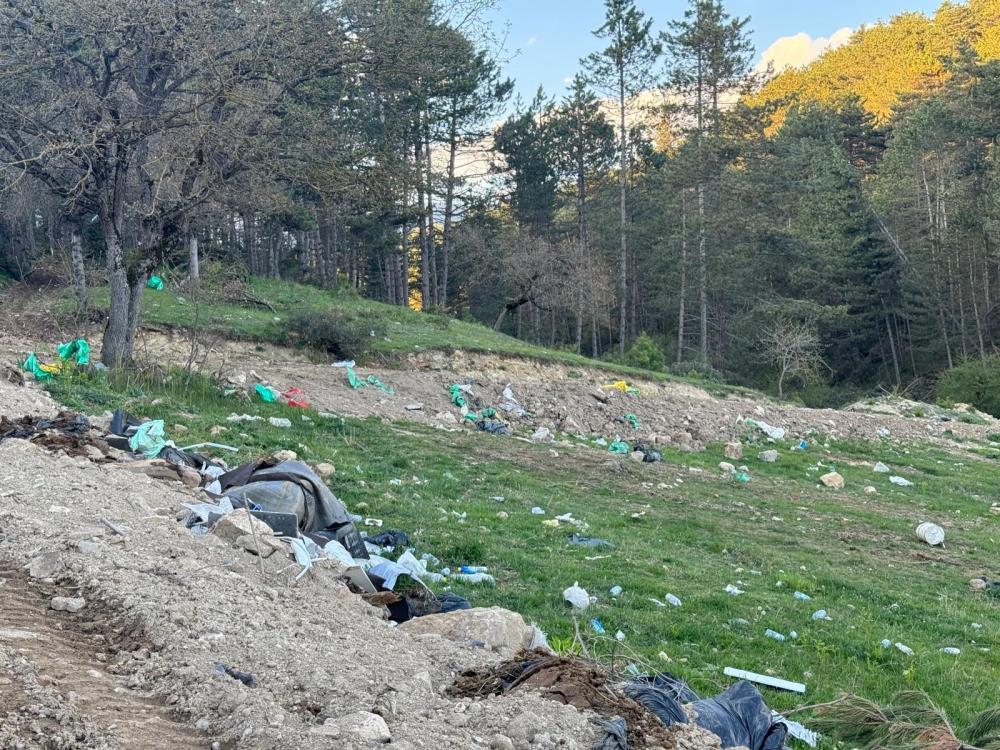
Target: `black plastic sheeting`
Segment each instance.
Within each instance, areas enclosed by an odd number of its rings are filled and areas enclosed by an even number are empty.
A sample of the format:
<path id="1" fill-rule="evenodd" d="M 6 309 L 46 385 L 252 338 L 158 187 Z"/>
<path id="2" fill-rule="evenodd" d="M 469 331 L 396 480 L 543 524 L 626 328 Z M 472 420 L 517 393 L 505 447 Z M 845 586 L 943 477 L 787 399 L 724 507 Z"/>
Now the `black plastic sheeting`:
<path id="1" fill-rule="evenodd" d="M 683 681 L 666 674 L 661 674 L 651 677 L 640 677 L 629 682 L 625 688 L 625 693 L 646 706 L 668 726 L 688 723 L 683 704 L 693 703 L 699 726 L 721 737 L 723 748 L 746 747 L 752 750 L 782 750 L 787 734 L 787 726 L 774 720 L 770 709 L 755 686 L 747 681 L 738 682 L 716 697 L 699 700 L 697 696 Z"/>
<path id="2" fill-rule="evenodd" d="M 622 717 L 615 717 L 610 720 L 599 720 L 596 722 L 604 731 L 604 737 L 594 746 L 593 750 L 629 750 L 627 735 L 627 723 Z"/>

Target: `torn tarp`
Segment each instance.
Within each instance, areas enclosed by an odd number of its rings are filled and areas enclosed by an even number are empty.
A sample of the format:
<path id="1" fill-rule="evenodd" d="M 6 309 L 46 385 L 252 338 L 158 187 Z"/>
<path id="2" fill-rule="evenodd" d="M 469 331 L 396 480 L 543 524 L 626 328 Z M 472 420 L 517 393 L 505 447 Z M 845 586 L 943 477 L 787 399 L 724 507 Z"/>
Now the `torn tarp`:
<path id="1" fill-rule="evenodd" d="M 698 725 L 720 737 L 723 748 L 746 747 L 752 750 L 782 750 L 787 733 L 787 727 L 774 717 L 759 691 L 751 683 L 744 681 L 738 682 L 716 697 L 701 700 L 683 681 L 665 673 L 650 677 L 640 677 L 632 680 L 625 687 L 625 693 L 650 709 L 667 725 L 685 724 L 689 721 L 682 705 L 693 703 Z"/>
<path id="2" fill-rule="evenodd" d="M 501 399 L 498 406 L 501 410 L 519 417 L 525 416 L 527 412 L 523 409 L 513 394 L 512 386 L 509 382 L 503 390 Z"/>

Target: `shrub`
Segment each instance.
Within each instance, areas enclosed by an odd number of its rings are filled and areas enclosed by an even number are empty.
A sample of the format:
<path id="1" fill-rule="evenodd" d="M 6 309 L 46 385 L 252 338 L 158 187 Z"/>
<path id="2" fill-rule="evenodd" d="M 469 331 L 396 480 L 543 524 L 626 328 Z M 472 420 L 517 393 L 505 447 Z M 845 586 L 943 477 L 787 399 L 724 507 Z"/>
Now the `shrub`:
<path id="1" fill-rule="evenodd" d="M 968 360 L 944 372 L 938 382 L 936 395 L 939 401 L 969 404 L 996 417 L 1000 417 L 1000 357 L 995 356 L 980 360 Z"/>
<path id="2" fill-rule="evenodd" d="M 720 383 L 724 383 L 725 379 L 722 373 L 710 365 L 705 365 L 698 362 L 687 362 L 676 363 L 670 366 L 669 371 L 672 374 L 698 380 L 705 380 Z"/>
<path id="3" fill-rule="evenodd" d="M 665 356 L 663 351 L 649 335 L 642 333 L 634 342 L 625 355 L 625 363 L 630 366 L 655 371 L 663 371 L 665 364 Z"/>
<path id="4" fill-rule="evenodd" d="M 371 318 L 363 319 L 352 317 L 339 312 L 320 312 L 313 311 L 300 313 L 289 320 L 288 328 L 291 333 L 295 334 L 303 345 L 331 353 L 336 357 L 342 359 L 358 359 L 370 352 L 377 340 L 385 335 L 386 328 L 383 322 Z"/>

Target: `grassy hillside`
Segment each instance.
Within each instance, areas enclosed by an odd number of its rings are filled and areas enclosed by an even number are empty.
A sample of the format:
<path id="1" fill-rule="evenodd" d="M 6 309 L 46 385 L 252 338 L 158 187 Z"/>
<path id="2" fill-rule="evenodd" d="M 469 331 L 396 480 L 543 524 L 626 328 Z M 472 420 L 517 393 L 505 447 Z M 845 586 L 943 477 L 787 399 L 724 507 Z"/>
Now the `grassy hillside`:
<path id="1" fill-rule="evenodd" d="M 609 464 L 607 452 L 588 446 L 538 445 L 476 433 L 449 433 L 411 425 L 324 417 L 278 406 L 248 405 L 223 398 L 208 381 L 175 379 L 168 387 L 145 381 L 62 380 L 50 385 L 57 399 L 91 413 L 123 406 L 137 414 L 187 426 L 183 441 L 220 440 L 241 447 L 231 462 L 290 447 L 310 462 L 329 461 L 338 468 L 330 484 L 352 511 L 410 533 L 416 550 L 437 555 L 445 565 L 486 565 L 497 576 L 497 586 L 452 586 L 479 606 L 503 605 L 542 625 L 558 648 L 569 648 L 575 626 L 561 591 L 577 581 L 599 601 L 577 618 L 589 651 L 621 668 L 628 663 L 679 674 L 705 695 L 717 692 L 728 682 L 722 668 L 732 666 L 807 683 L 806 696 L 765 689 L 766 699 L 779 710 L 831 700 L 844 690 L 880 701 L 903 689 L 924 689 L 961 728 L 973 714 L 999 702 L 995 677 L 1000 666 L 1000 601 L 968 590 L 972 575 L 996 575 L 997 516 L 989 508 L 996 489 L 996 463 L 896 443 L 860 444 L 819 438 L 804 452 L 779 443 L 780 461 L 770 464 L 754 458 L 764 446 L 747 445 L 750 484 L 738 484 L 718 473 L 722 445 L 696 455 L 667 451 L 663 465 Z M 610 541 L 614 547 L 591 549 L 568 543 L 574 526 L 545 527 L 542 522 L 567 512 L 590 526 L 580 533 Z M 228 413 L 248 410 L 291 418 L 292 429 L 227 423 Z M 915 540 L 914 529 L 922 520 L 934 520 L 948 529 L 947 549 L 933 549 Z M 880 459 L 913 482 L 913 487 L 897 488 L 870 467 Z M 847 480 L 842 492 L 820 487 L 817 477 L 835 465 Z M 879 645 L 884 638 L 910 646 L 915 657 Z M 656 606 L 669 592 L 682 599 L 680 608 Z M 763 635 L 767 628 L 798 638 L 780 643 Z M 595 634 L 590 619 L 598 617 L 608 635 Z M 220 437 L 209 432 L 215 424 L 230 428 Z M 961 648 L 959 657 L 940 652 L 943 647 Z M 731 584 L 745 591 L 736 597 L 724 591 Z M 617 584 L 625 590 L 617 599 L 608 593 Z M 811 619 L 822 608 L 832 620 Z M 812 601 L 799 601 L 794 592 L 808 593 Z M 533 505 L 545 509 L 544 517 L 531 514 Z M 878 495 L 866 494 L 865 485 L 877 486 Z"/>
<path id="2" fill-rule="evenodd" d="M 947 75 L 941 57 L 955 54 L 963 43 L 968 43 L 985 59 L 1000 58 L 1000 3 L 996 0 L 969 0 L 962 4 L 945 2 L 932 18 L 918 13 L 902 14 L 887 22 L 859 30 L 848 44 L 828 52 L 807 67 L 786 70 L 773 78 L 753 100 L 759 103 L 781 101 L 791 97 L 804 101 L 830 102 L 850 96 L 858 96 L 864 107 L 881 119 L 886 119 L 902 95 L 921 91 L 940 84 Z M 777 122 L 783 121 L 787 106 L 778 111 Z"/>
<path id="3" fill-rule="evenodd" d="M 338 313 L 383 324 L 387 335 L 374 342 L 374 352 L 380 357 L 392 359 L 411 352 L 460 350 L 501 354 L 577 366 L 597 367 L 610 372 L 665 380 L 666 374 L 588 358 L 569 351 L 540 347 L 496 331 L 480 324 L 368 300 L 348 292 L 326 290 L 286 281 L 255 278 L 249 282 L 248 295 L 267 303 L 270 307 L 249 303 L 246 299 L 239 301 L 221 301 L 218 295 L 207 294 L 200 300 L 170 289 L 145 292 L 143 307 L 143 324 L 182 328 L 194 327 L 235 339 L 286 345 L 294 342 L 288 331 L 288 320 L 304 311 Z M 93 303 L 105 309 L 108 303 L 107 288 L 98 288 L 92 291 Z M 62 304 L 66 313 L 73 308 L 68 292 Z"/>

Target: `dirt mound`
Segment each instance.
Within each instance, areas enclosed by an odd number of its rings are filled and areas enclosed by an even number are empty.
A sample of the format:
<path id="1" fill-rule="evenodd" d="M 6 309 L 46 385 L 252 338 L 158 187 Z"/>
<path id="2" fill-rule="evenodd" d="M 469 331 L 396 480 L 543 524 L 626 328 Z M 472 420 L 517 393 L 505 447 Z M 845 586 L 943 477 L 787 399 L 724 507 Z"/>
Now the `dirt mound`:
<path id="1" fill-rule="evenodd" d="M 548 742 L 569 750 L 591 747 L 597 731 L 579 710 L 527 693 L 478 700 L 449 698 L 442 693 L 458 672 L 492 663 L 498 657 L 472 643 L 456 644 L 434 635 L 410 636 L 400 632 L 335 578 L 333 571 L 318 569 L 296 581 L 300 568 L 279 554 L 262 561 L 212 534 L 194 535 L 177 522 L 183 504 L 199 498 L 193 490 L 75 458 L 52 454 L 24 439 L 0 442 L 0 564 L 13 571 L 29 564 L 67 596 L 84 600 L 78 616 L 44 610 L 44 600 L 55 589 L 35 588 L 11 600 L 36 597 L 34 605 L 22 605 L 0 625 L 0 660 L 10 682 L 0 682 L 0 748 L 60 747 L 75 750 L 163 747 L 208 747 L 212 739 L 251 750 L 361 748 L 370 746 L 364 731 L 381 717 L 397 748 L 487 748 L 495 736 L 507 737 L 525 713 L 541 717 Z M 55 720 L 62 744 L 41 744 L 35 738 Z M 15 636 L 36 633 L 38 650 L 31 643 Z M 254 687 L 245 684 L 236 674 L 251 675 Z M 114 714 L 110 698 L 117 698 L 121 714 Z"/>
<path id="2" fill-rule="evenodd" d="M 538 691 L 542 696 L 562 704 L 593 712 L 606 719 L 621 717 L 627 722 L 629 747 L 712 749 L 721 745 L 718 737 L 693 725 L 667 727 L 641 703 L 627 696 L 615 687 L 616 680 L 600 664 L 579 658 L 555 657 L 538 651 L 522 653 L 513 659 L 499 664 L 463 672 L 448 690 L 449 694 L 462 697 L 481 697 L 528 691 Z"/>

